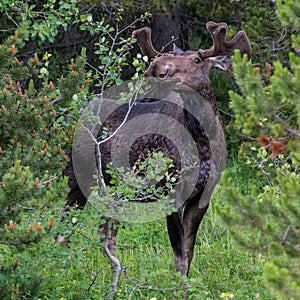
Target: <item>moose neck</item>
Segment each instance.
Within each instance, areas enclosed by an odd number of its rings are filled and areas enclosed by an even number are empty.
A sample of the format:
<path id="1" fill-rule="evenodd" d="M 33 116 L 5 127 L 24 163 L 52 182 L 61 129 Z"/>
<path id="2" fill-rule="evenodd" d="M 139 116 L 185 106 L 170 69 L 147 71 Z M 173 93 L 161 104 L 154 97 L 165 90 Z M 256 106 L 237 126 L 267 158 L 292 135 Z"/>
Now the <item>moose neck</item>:
<path id="1" fill-rule="evenodd" d="M 209 81 L 203 81 L 199 87 L 199 88 L 195 90 L 208 102 L 209 102 L 213 110 L 219 118 L 220 118 L 217 102 L 213 89 Z"/>

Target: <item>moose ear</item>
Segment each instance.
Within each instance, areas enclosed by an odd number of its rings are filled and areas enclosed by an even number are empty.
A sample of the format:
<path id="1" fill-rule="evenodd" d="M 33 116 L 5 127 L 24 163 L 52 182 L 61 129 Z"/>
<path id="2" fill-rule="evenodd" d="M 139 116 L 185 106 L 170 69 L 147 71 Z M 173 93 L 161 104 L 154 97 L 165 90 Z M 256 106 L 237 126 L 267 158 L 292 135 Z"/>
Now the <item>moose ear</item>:
<path id="1" fill-rule="evenodd" d="M 226 71 L 230 68 L 232 64 L 232 60 L 231 60 L 230 56 L 214 56 L 216 57 L 211 57 L 207 58 L 212 64 L 215 67 L 217 67 L 221 69 Z"/>
<path id="2" fill-rule="evenodd" d="M 173 52 L 176 54 L 180 54 L 180 55 L 184 53 L 184 51 L 178 47 L 177 47 L 175 43 L 173 43 Z"/>

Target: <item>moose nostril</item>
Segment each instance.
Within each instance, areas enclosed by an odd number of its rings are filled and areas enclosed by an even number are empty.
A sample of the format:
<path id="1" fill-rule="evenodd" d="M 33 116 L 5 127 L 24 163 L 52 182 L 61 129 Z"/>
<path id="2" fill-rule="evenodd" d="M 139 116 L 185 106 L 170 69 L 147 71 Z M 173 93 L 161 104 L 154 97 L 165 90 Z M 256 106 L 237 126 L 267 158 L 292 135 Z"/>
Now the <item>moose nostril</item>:
<path id="1" fill-rule="evenodd" d="M 163 73 L 158 74 L 158 78 L 160 79 L 164 79 L 168 77 L 169 71 L 169 69 L 168 69 Z"/>

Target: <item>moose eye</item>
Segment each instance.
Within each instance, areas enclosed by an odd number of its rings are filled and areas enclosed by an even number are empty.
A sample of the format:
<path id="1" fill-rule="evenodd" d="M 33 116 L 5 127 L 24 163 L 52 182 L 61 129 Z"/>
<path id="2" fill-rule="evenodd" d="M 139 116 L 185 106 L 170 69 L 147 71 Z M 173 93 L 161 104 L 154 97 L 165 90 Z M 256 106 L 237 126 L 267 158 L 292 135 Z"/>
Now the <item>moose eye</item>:
<path id="1" fill-rule="evenodd" d="M 201 62 L 200 58 L 195 58 L 193 61 L 193 63 L 199 64 Z"/>

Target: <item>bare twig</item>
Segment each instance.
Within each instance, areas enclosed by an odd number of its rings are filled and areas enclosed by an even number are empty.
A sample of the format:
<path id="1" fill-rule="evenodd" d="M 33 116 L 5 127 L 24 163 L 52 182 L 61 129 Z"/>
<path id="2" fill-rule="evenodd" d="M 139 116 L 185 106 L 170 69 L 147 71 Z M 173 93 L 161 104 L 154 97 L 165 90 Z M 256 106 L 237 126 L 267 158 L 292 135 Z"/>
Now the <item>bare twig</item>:
<path id="1" fill-rule="evenodd" d="M 96 274 L 93 279 L 91 283 L 88 288 L 88 291 L 90 291 L 91 287 L 95 284 L 96 280 L 100 273 L 103 269 L 102 267 Z"/>
<path id="2" fill-rule="evenodd" d="M 141 80 L 139 85 L 132 97 L 129 100 L 128 105 L 128 109 L 126 114 L 123 120 L 119 126 L 118 126 L 114 132 L 105 139 L 98 142 L 99 144 L 100 145 L 107 142 L 109 140 L 115 136 L 122 127 L 123 127 L 127 120 L 131 111 L 135 104 L 138 97 L 138 94 L 140 90 L 143 83 L 143 80 Z"/>
<path id="3" fill-rule="evenodd" d="M 103 247 L 106 254 L 110 260 L 114 265 L 113 270 L 114 268 L 114 272 L 113 281 L 111 287 L 112 289 L 112 291 L 114 294 L 117 288 L 118 281 L 121 271 L 121 266 L 120 262 L 117 257 L 113 255 L 109 248 L 109 241 L 111 237 L 112 222 L 112 218 L 108 218 L 107 223 L 107 228 L 105 236 L 104 243 Z"/>
<path id="4" fill-rule="evenodd" d="M 136 279 L 128 275 L 126 268 L 122 269 L 122 270 L 126 277 L 132 283 L 140 289 L 143 289 L 155 291 L 176 291 L 180 289 L 178 287 L 170 288 L 160 288 L 150 285 L 146 282 L 144 283 L 140 282 Z"/>
<path id="5" fill-rule="evenodd" d="M 7 11 L 6 10 L 6 15 L 10 20 L 12 22 L 16 25 L 17 28 L 20 28 L 19 24 L 9 15 Z"/>
<path id="6" fill-rule="evenodd" d="M 283 120 L 276 114 L 275 113 L 271 113 L 271 114 L 275 120 L 276 121 L 281 124 L 282 124 L 285 130 L 294 135 L 298 137 L 300 137 L 300 133 L 297 131 L 289 127 L 287 123 Z"/>
<path id="7" fill-rule="evenodd" d="M 52 105 L 53 105 L 58 102 L 62 100 L 63 99 L 62 95 L 59 95 L 58 97 L 51 102 L 49 103 Z"/>
<path id="8" fill-rule="evenodd" d="M 17 205 L 17 206 L 23 209 L 28 210 L 37 210 L 33 207 L 30 207 L 18 204 Z"/>
<path id="9" fill-rule="evenodd" d="M 287 236 L 289 231 L 292 227 L 293 226 L 289 225 L 286 230 L 281 240 L 282 244 L 285 244 Z"/>
<path id="10" fill-rule="evenodd" d="M 37 184 L 41 185 L 45 185 L 54 181 L 60 178 L 60 175 L 57 176 L 49 179 L 50 180 L 42 181 L 42 180 Z"/>

